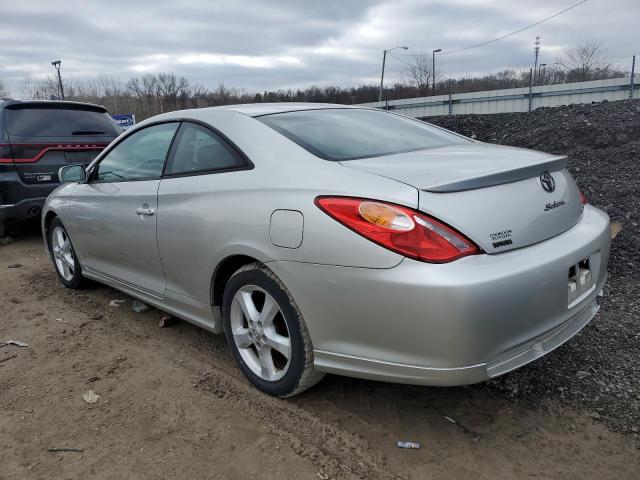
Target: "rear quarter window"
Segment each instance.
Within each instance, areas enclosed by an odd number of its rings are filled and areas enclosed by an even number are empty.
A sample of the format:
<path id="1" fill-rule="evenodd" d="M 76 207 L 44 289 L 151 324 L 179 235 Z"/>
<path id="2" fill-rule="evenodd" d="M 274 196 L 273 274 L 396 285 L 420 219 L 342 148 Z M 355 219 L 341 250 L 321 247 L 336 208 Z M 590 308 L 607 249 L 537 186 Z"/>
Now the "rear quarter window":
<path id="1" fill-rule="evenodd" d="M 95 136 L 104 135 L 113 137 L 121 134 L 121 129 L 117 126 L 108 113 L 95 110 L 89 110 L 74 108 L 66 108 L 58 106 L 34 107 L 26 106 L 17 108 L 5 108 L 5 115 L 6 129 L 9 135 L 19 137 L 64 137 L 88 135 Z"/>

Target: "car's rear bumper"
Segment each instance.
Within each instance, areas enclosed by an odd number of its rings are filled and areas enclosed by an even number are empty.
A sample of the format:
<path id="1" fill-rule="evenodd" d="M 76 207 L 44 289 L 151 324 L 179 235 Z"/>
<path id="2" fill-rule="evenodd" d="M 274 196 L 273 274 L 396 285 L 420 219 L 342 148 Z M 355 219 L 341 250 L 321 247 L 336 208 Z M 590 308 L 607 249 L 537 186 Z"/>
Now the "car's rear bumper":
<path id="1" fill-rule="evenodd" d="M 473 383 L 499 375 L 536 359 L 568 340 L 592 319 L 598 309 L 595 298 L 605 282 L 610 244 L 609 221 L 607 215 L 587 205 L 582 218 L 573 228 L 547 241 L 525 248 L 499 254 L 470 256 L 448 264 L 427 264 L 407 259 L 391 269 L 367 269 L 288 262 L 272 262 L 268 264 L 288 287 L 299 306 L 310 332 L 315 351 L 315 364 L 321 370 L 358 377 L 419 384 L 450 385 Z M 588 257 L 595 285 L 578 301 L 568 305 L 568 269 Z"/>
<path id="2" fill-rule="evenodd" d="M 401 364 L 366 358 L 315 350 L 314 355 L 315 364 L 318 369 L 328 372 L 362 378 L 420 385 L 447 386 L 473 384 L 499 376 L 533 361 L 550 352 L 571 338 L 590 322 L 600 308 L 593 299 L 585 308 L 567 321 L 550 331 L 485 363 L 451 368 L 438 368 L 425 366 Z"/>
<path id="3" fill-rule="evenodd" d="M 0 220 L 5 221 L 25 220 L 25 219 L 38 217 L 46 200 L 46 197 L 38 197 L 34 198 L 27 198 L 19 201 L 13 204 L 0 204 Z"/>
<path id="4" fill-rule="evenodd" d="M 8 221 L 21 220 L 38 216 L 39 215 L 47 197 L 59 184 L 25 184 L 20 178 L 17 172 L 6 171 L 8 172 L 0 172 L 0 221 Z"/>

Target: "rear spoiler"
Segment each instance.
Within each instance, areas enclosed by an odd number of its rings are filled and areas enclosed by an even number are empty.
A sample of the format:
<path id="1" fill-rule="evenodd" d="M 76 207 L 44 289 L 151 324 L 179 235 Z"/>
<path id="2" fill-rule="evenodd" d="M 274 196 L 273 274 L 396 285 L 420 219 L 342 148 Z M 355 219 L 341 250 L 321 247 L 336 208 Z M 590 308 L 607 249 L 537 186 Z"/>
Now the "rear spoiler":
<path id="1" fill-rule="evenodd" d="M 100 113 L 108 113 L 107 109 L 101 105 L 80 102 L 66 101 L 14 101 L 16 100 L 8 102 L 5 106 L 5 108 L 10 110 L 33 109 L 60 109 L 75 110 L 92 111 Z"/>
<path id="2" fill-rule="evenodd" d="M 512 169 L 506 168 L 500 171 L 481 176 L 475 176 L 467 179 L 463 179 L 423 189 L 423 191 L 435 193 L 449 193 L 477 189 L 514 182 L 537 176 L 546 171 L 556 171 L 565 168 L 567 163 L 567 156 L 559 156 L 533 163 L 525 166 Z"/>

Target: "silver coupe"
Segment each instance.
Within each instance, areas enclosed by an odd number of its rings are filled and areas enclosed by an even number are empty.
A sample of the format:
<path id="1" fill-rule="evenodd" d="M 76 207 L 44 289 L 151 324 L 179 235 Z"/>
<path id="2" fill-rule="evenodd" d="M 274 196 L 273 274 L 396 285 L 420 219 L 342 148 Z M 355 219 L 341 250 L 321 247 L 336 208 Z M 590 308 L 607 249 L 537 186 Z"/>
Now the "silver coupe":
<path id="1" fill-rule="evenodd" d="M 377 380 L 439 386 L 469 384 L 495 377 L 539 358 L 572 337 L 592 319 L 599 308 L 595 300 L 605 281 L 610 245 L 609 216 L 587 203 L 567 169 L 565 157 L 477 142 L 417 120 L 379 110 L 335 105 L 279 103 L 229 106 L 170 112 L 144 121 L 114 140 L 89 166 L 67 165 L 58 173 L 63 184 L 49 196 L 41 216 L 44 237 L 59 279 L 67 288 L 80 288 L 85 278 L 101 282 L 210 331 L 223 334 L 242 372 L 258 389 L 280 398 L 295 395 L 314 385 L 326 372 Z"/>

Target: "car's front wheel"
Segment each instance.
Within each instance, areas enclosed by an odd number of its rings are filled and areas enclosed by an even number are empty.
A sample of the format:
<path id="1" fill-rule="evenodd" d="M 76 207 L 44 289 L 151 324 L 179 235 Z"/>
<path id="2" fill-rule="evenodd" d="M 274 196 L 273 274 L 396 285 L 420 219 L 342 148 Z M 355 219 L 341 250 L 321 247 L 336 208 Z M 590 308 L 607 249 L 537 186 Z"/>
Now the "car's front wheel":
<path id="1" fill-rule="evenodd" d="M 83 283 L 81 268 L 74 249 L 68 234 L 60 219 L 57 217 L 52 220 L 48 230 L 48 243 L 52 259 L 59 278 L 65 287 L 73 289 L 80 289 Z"/>
<path id="2" fill-rule="evenodd" d="M 277 276 L 261 263 L 252 263 L 241 268 L 233 274 L 225 289 L 223 301 L 224 323 L 225 336 L 230 349 L 240 368 L 253 385 L 264 392 L 277 397 L 288 397 L 298 394 L 314 385 L 324 376 L 313 368 L 313 348 L 309 334 L 299 309 L 287 289 Z"/>

